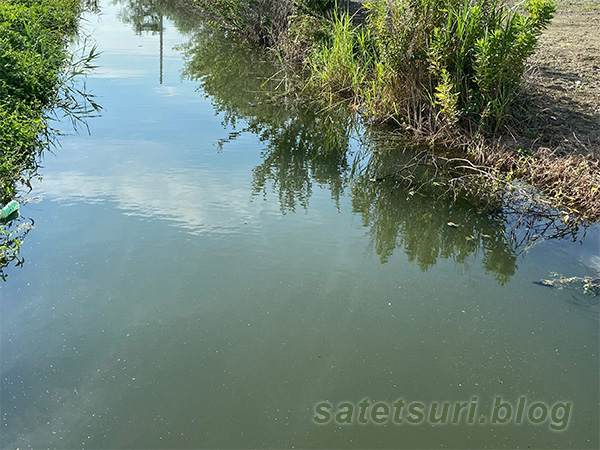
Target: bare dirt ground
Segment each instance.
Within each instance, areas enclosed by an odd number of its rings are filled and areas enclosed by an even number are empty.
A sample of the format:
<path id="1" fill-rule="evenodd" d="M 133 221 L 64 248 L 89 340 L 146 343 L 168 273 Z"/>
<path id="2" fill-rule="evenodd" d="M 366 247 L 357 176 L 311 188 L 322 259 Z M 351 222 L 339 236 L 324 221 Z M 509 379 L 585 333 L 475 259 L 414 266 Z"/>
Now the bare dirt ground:
<path id="1" fill-rule="evenodd" d="M 515 168 L 522 178 L 545 192 L 556 206 L 565 207 L 590 222 L 600 222 L 600 0 L 591 1 L 575 0 L 557 2 L 557 9 L 554 19 L 544 34 L 540 37 L 538 49 L 530 61 L 530 66 L 524 80 L 524 89 L 526 118 L 516 125 L 513 145 L 530 153 L 532 158 L 515 160 Z"/>
<path id="2" fill-rule="evenodd" d="M 592 154 L 597 158 L 600 154 L 600 1 L 576 1 L 558 2 L 554 19 L 548 28 L 540 38 L 537 51 L 530 61 L 530 67 L 525 79 L 525 95 L 531 103 L 531 120 L 526 122 L 523 134 L 530 139 L 531 149 L 542 146 L 561 153 L 576 152 L 580 154 Z"/>

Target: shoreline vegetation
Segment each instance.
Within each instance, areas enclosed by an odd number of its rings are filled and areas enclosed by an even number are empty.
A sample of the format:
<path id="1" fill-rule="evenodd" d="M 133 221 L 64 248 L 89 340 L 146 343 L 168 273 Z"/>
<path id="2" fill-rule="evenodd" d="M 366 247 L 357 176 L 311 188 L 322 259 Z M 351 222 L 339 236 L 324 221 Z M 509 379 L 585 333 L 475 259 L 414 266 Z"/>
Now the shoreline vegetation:
<path id="1" fill-rule="evenodd" d="M 530 60 L 535 53 L 539 40 L 553 19 L 557 6 L 551 0 L 531 0 L 517 3 L 494 0 L 382 0 L 337 2 L 333 0 L 195 0 L 187 5 L 204 18 L 205 22 L 253 48 L 261 48 L 275 55 L 281 70 L 273 76 L 286 86 L 286 97 L 299 102 L 314 103 L 318 109 L 349 108 L 372 129 L 382 130 L 389 135 L 413 140 L 434 151 L 427 161 L 452 170 L 451 188 L 473 197 L 485 198 L 495 204 L 512 196 L 519 199 L 529 214 L 553 214 L 571 226 L 600 220 L 600 173 L 597 156 L 599 144 L 592 117 L 591 132 L 583 143 L 577 135 L 559 136 L 565 127 L 553 130 L 539 122 L 558 121 L 557 117 L 540 117 L 544 111 L 536 101 Z M 169 0 L 179 5 L 182 0 Z M 571 140 L 576 145 L 564 145 Z"/>
<path id="2" fill-rule="evenodd" d="M 5 203 L 15 195 L 15 181 L 26 181 L 23 172 L 35 166 L 35 160 L 48 145 L 48 110 L 57 103 L 60 79 L 69 58 L 66 48 L 68 36 L 76 34 L 80 5 L 79 0 L 7 0 L 0 3 L 0 47 L 0 147 L 2 152 L 0 156 L 0 200 Z"/>
<path id="3" fill-rule="evenodd" d="M 91 62 L 96 56 L 94 48 L 77 61 L 68 47 L 72 39 L 76 37 L 80 16 L 88 2 L 80 0 L 1 0 L 0 5 L 0 202 L 3 206 L 16 196 L 18 184 L 29 186 L 29 181 L 37 172 L 40 155 L 50 146 L 57 131 L 50 128 L 49 120 L 60 111 L 69 116 L 75 124 L 99 109 L 92 97 L 79 89 L 74 78 L 92 68 Z M 26 221 L 15 226 L 3 220 L 0 224 L 0 268 L 16 259 L 20 262 L 17 255 L 24 236 L 32 226 Z M 4 276 L 0 269 L 0 276 Z"/>

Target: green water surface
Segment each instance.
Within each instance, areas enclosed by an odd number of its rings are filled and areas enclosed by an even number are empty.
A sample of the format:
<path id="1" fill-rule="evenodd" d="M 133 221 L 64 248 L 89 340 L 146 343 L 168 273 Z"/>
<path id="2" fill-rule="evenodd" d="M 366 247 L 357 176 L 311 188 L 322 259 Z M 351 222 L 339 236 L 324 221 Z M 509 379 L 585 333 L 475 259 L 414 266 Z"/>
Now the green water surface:
<path id="1" fill-rule="evenodd" d="M 61 137 L 61 146 L 44 157 L 43 178 L 26 197 L 19 220 L 35 222 L 22 247 L 23 267 L 7 267 L 7 282 L 0 284 L 1 448 L 599 448 L 599 341 L 598 298 L 577 289 L 554 289 L 534 284 L 556 272 L 569 276 L 597 276 L 600 269 L 600 227 L 591 227 L 569 239 L 546 239 L 552 233 L 516 227 L 514 218 L 486 213 L 466 202 L 451 202 L 435 194 L 419 195 L 393 178 L 370 181 L 411 156 L 412 152 L 370 139 L 345 111 L 314 112 L 265 96 L 263 84 L 271 69 L 261 58 L 201 28 L 189 11 L 154 7 L 152 2 L 101 2 L 101 15 L 88 15 L 86 26 L 102 54 L 86 85 L 104 108 L 102 117 L 89 120 L 90 130 Z M 475 424 L 430 424 L 316 424 L 315 404 L 370 401 L 468 402 L 479 399 Z M 490 424 L 491 408 L 497 395 L 514 404 L 522 397 L 535 404 L 572 403 L 567 429 L 553 431 L 550 419 L 541 424 Z M 267 86 L 286 82 L 276 76 Z"/>

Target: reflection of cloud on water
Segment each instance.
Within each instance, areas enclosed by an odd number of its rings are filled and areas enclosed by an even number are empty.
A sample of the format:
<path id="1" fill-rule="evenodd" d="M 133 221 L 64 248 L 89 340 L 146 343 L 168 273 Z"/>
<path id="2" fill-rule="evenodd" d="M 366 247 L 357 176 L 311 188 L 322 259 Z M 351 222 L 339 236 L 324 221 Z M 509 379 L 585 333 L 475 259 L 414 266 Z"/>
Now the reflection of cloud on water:
<path id="1" fill-rule="evenodd" d="M 63 202 L 73 202 L 80 201 L 91 202 L 114 201 L 119 209 L 124 210 L 129 215 L 151 218 L 161 218 L 170 220 L 194 234 L 207 233 L 235 233 L 246 228 L 245 223 L 265 208 L 266 204 L 251 202 L 251 190 L 238 187 L 241 183 L 232 181 L 230 175 L 226 182 L 208 171 L 200 170 L 179 169 L 163 173 L 133 173 L 98 176 L 88 176 L 75 171 L 54 173 L 46 178 L 40 186 L 48 199 Z"/>
<path id="2" fill-rule="evenodd" d="M 179 87 L 175 86 L 170 86 L 162 85 L 162 86 L 155 88 L 154 91 L 159 94 L 169 97 L 173 97 L 176 96 L 183 95 L 182 91 Z"/>
<path id="3" fill-rule="evenodd" d="M 589 264 L 591 268 L 600 274 L 600 256 L 594 255 L 590 257 Z"/>
<path id="4" fill-rule="evenodd" d="M 131 78 L 138 78 L 147 76 L 147 71 L 140 69 L 130 69 L 112 68 L 104 66 L 96 68 L 91 74 L 90 72 L 89 78 L 95 78 L 112 79 L 116 78 L 120 79 Z"/>

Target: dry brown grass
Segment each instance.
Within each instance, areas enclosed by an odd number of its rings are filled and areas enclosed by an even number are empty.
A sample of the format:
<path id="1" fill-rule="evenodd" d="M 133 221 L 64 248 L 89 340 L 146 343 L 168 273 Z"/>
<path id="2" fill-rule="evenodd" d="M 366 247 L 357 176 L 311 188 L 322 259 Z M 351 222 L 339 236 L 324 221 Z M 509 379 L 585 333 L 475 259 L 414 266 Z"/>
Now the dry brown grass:
<path id="1" fill-rule="evenodd" d="M 574 213 L 591 220 L 598 220 L 600 216 L 600 173 L 598 160 L 592 155 L 580 155 L 556 156 L 556 153 L 548 149 L 539 150 L 534 158 L 529 158 L 521 162 L 517 166 L 523 177 L 533 185 L 542 187 L 549 197 L 563 207 Z"/>
<path id="2" fill-rule="evenodd" d="M 555 18 L 540 39 L 537 51 L 530 61 L 530 69 L 526 75 L 524 85 L 524 98 L 527 103 L 527 118 L 514 127 L 514 134 L 503 141 L 510 149 L 524 149 L 532 156 L 514 159 L 514 171 L 523 179 L 542 190 L 556 205 L 580 214 L 582 218 L 592 221 L 600 221 L 600 168 L 598 158 L 600 154 L 600 32 L 600 4 L 596 1 L 576 0 L 558 3 Z"/>

